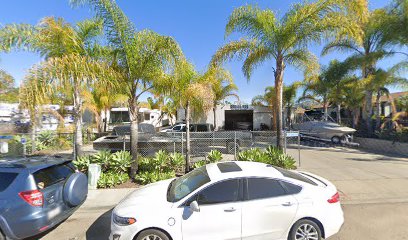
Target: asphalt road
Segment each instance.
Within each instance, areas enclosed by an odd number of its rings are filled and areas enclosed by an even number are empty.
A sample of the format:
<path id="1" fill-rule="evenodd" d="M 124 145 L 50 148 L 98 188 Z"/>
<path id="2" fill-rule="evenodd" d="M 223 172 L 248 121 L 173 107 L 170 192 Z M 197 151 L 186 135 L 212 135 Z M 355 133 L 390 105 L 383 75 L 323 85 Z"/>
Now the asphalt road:
<path id="1" fill-rule="evenodd" d="M 300 169 L 320 175 L 330 180 L 338 187 L 345 215 L 345 223 L 338 234 L 330 238 L 330 240 L 397 240 L 408 239 L 408 159 L 400 157 L 366 153 L 355 150 L 336 148 L 303 148 L 301 152 L 301 162 Z M 64 239 L 89 239 L 94 240 L 106 239 L 109 233 L 111 208 L 132 190 L 130 189 L 112 190 L 103 190 L 91 191 L 87 201 L 79 210 L 66 221 L 41 238 L 47 240 Z M 287 152 L 294 156 L 298 160 L 298 153 L 296 149 Z"/>

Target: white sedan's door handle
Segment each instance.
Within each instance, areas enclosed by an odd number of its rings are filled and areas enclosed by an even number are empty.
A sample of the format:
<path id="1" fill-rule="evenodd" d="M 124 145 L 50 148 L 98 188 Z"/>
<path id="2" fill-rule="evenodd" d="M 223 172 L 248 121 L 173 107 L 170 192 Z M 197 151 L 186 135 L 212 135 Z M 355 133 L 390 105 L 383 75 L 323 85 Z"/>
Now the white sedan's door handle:
<path id="1" fill-rule="evenodd" d="M 223 210 L 226 212 L 233 212 L 237 210 L 233 207 L 231 207 Z"/>
<path id="2" fill-rule="evenodd" d="M 281 206 L 291 206 L 294 204 L 291 202 L 286 202 L 281 204 L 283 205 Z"/>

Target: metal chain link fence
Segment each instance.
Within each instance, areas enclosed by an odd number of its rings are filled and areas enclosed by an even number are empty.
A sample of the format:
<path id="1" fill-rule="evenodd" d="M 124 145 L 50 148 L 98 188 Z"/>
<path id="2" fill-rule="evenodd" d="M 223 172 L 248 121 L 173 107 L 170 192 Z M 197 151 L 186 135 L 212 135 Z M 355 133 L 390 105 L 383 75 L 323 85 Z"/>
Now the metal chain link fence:
<path id="1" fill-rule="evenodd" d="M 265 149 L 269 146 L 276 146 L 277 138 L 276 132 L 270 131 L 216 131 L 214 132 L 190 132 L 190 156 L 193 162 L 204 159 L 210 151 L 217 150 L 222 153 L 224 160 L 236 160 L 239 152 L 252 148 L 256 148 Z M 58 133 L 47 131 L 35 135 L 27 134 L 17 134 L 0 136 L 1 151 L 0 152 L 0 158 L 17 156 L 32 155 L 68 155 L 72 157 L 74 142 L 74 137 L 73 133 Z M 171 153 L 180 153 L 184 155 L 187 153 L 187 134 L 184 132 L 159 132 L 155 133 L 138 133 L 138 151 L 141 156 L 152 156 L 161 149 Z M 117 151 L 125 150 L 130 152 L 130 136 L 128 132 L 117 132 L 117 133 L 97 138 L 97 134 L 84 133 L 83 138 L 84 145 L 82 149 L 85 154 L 95 153 L 100 150 Z M 299 150 L 299 154 L 294 154 L 290 153 L 298 162 L 300 158 L 300 153 L 298 132 L 289 132 L 285 134 L 285 153 L 287 148 Z"/>

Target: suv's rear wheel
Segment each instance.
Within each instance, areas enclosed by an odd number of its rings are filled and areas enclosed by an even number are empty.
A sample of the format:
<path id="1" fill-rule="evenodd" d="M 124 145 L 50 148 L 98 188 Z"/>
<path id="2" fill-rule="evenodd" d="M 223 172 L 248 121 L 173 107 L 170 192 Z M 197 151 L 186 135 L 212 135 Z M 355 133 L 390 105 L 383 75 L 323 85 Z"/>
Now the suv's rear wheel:
<path id="1" fill-rule="evenodd" d="M 137 236 L 136 240 L 169 240 L 169 237 L 163 232 L 159 230 L 153 229 L 149 229 L 144 231 L 143 231 Z"/>
<path id="2" fill-rule="evenodd" d="M 310 220 L 305 219 L 301 220 L 300 220 L 294 224 L 290 232 L 288 240 L 321 240 L 322 238 L 321 230 L 319 226 L 314 222 Z"/>

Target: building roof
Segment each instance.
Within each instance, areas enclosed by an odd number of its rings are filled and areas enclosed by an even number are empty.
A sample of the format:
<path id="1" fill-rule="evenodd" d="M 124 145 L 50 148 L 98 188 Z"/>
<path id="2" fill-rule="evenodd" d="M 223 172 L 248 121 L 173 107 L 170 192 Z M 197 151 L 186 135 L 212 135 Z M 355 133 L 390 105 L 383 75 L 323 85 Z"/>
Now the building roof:
<path id="1" fill-rule="evenodd" d="M 408 96 L 408 91 L 404 91 L 406 92 L 398 92 L 392 93 L 388 96 L 384 95 L 380 97 L 380 102 L 389 102 L 389 97 L 392 99 L 397 99 L 404 96 Z M 376 97 L 374 95 L 373 100 L 374 103 L 376 101 Z"/>

